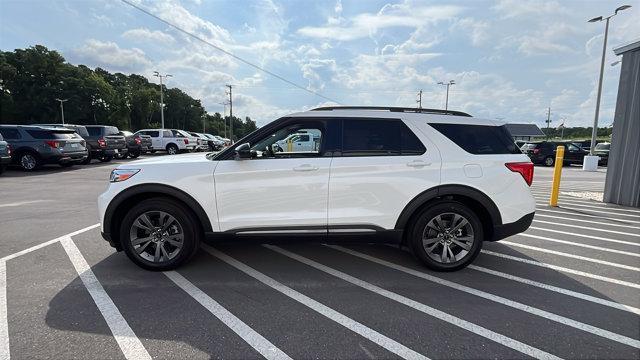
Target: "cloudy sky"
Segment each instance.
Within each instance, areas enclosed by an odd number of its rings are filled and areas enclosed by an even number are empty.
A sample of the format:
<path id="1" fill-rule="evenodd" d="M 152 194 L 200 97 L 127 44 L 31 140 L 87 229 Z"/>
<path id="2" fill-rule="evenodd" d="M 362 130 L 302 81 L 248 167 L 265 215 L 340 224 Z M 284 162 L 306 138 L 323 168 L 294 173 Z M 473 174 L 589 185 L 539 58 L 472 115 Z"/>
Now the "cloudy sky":
<path id="1" fill-rule="evenodd" d="M 1 0 L 0 5 L 0 48 L 5 51 L 41 44 L 61 52 L 69 62 L 128 73 L 138 73 L 157 81 L 151 75 L 154 70 L 173 74 L 168 86 L 178 86 L 202 101 L 209 112 L 222 112 L 226 84 L 234 84 L 234 114 L 253 117 L 262 125 L 282 115 L 328 103 L 327 97 L 341 104 L 415 106 L 418 90 L 423 89 L 423 107 L 444 108 L 445 89 L 437 82 L 453 80 L 457 83 L 450 90 L 449 108 L 470 112 L 475 116 L 514 122 L 533 122 L 543 126 L 547 107 L 551 106 L 553 126 L 565 121 L 568 126 L 590 126 L 593 120 L 596 86 L 605 23 L 586 23 L 591 17 L 610 14 L 621 3 L 610 1 L 543 1 L 521 0 L 478 1 L 418 1 L 332 0 L 328 1 L 230 0 L 131 0 L 161 18 L 242 58 L 326 97 L 313 95 L 234 59 L 117 0 L 70 1 L 58 0 Z M 613 118 L 620 66 L 609 66 L 617 59 L 611 49 L 640 38 L 640 0 L 623 0 L 634 7 L 612 18 L 607 56 L 600 124 L 610 124 Z"/>

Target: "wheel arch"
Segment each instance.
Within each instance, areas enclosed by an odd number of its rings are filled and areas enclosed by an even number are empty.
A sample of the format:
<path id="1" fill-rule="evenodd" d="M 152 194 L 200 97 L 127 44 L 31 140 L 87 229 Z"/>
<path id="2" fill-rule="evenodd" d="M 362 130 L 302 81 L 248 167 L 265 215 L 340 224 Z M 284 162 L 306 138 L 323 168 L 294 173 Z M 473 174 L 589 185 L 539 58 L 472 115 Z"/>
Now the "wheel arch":
<path id="1" fill-rule="evenodd" d="M 152 183 L 154 184 L 144 184 L 133 186 L 123 191 L 114 197 L 107 207 L 103 221 L 104 232 L 108 232 L 109 241 L 116 249 L 121 250 L 119 235 L 119 227 L 128 210 L 137 203 L 144 200 L 157 197 L 169 198 L 183 204 L 198 218 L 202 232 L 204 233 L 212 231 L 211 221 L 202 207 L 192 196 L 177 188 L 168 185 Z"/>
<path id="2" fill-rule="evenodd" d="M 427 206 L 431 203 L 442 200 L 452 200 L 457 201 L 469 207 L 479 216 L 482 223 L 486 241 L 494 239 L 494 229 L 498 226 L 502 226 L 502 219 L 499 211 L 495 203 L 484 193 L 474 188 L 464 185 L 442 185 L 422 192 L 414 198 L 405 206 L 398 219 L 395 226 L 395 230 L 403 230 L 411 225 L 416 216 Z M 405 237 L 408 232 L 405 231 Z"/>

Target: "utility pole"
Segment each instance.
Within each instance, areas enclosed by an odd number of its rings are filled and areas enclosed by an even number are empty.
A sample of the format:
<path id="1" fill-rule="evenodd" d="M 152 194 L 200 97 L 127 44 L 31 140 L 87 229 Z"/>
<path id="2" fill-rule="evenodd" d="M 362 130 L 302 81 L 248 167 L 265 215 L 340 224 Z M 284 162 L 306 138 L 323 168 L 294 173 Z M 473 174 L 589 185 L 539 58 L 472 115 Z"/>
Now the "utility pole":
<path id="1" fill-rule="evenodd" d="M 448 105 L 449 89 L 451 85 L 455 85 L 455 81 L 454 80 L 450 80 L 448 83 L 440 82 L 438 82 L 439 85 L 443 85 L 446 86 L 446 93 L 445 106 L 445 110 L 448 110 Z"/>
<path id="2" fill-rule="evenodd" d="M 229 96 L 230 119 L 230 137 L 232 145 L 234 143 L 233 136 L 233 114 L 232 95 L 232 85 L 228 84 L 229 85 L 224 85 L 229 88 L 228 94 Z"/>
<path id="3" fill-rule="evenodd" d="M 220 105 L 223 105 L 223 112 L 222 116 L 224 127 L 224 136 L 226 139 L 227 135 L 227 130 L 226 113 L 226 108 L 227 102 L 221 102 Z"/>
<path id="4" fill-rule="evenodd" d="M 60 102 L 61 114 L 61 118 L 63 126 L 65 124 L 64 111 L 63 103 L 69 100 L 67 99 L 60 99 L 56 98 L 56 100 Z"/>
<path id="5" fill-rule="evenodd" d="M 423 90 L 421 89 L 418 94 L 418 98 L 417 103 L 419 104 L 418 108 L 421 109 L 422 109 L 422 98 Z"/>
<path id="6" fill-rule="evenodd" d="M 601 16 L 591 19 L 587 22 L 598 22 L 604 20 L 606 20 L 603 44 L 603 48 L 601 62 L 598 85 L 598 88 L 596 102 L 596 106 L 594 118 L 594 123 L 592 131 L 591 145 L 590 150 L 590 156 L 594 156 L 594 150 L 596 143 L 598 121 L 599 119 L 600 104 L 602 88 L 604 67 L 608 34 L 609 24 L 610 18 L 618 14 L 618 12 L 627 9 L 631 7 L 630 5 L 624 5 L 615 9 L 615 13 L 611 15 L 604 18 Z"/>
<path id="7" fill-rule="evenodd" d="M 171 77 L 173 76 L 169 74 L 161 75 L 158 71 L 154 71 L 154 76 L 159 77 L 160 81 L 160 100 L 161 120 L 161 128 L 163 129 L 165 128 L 164 119 L 164 111 L 163 92 L 163 80 L 161 79 Z"/>
<path id="8" fill-rule="evenodd" d="M 548 107 L 547 118 L 547 120 L 545 121 L 547 125 L 547 140 L 549 137 L 549 132 L 551 120 L 550 117 L 550 107 Z"/>

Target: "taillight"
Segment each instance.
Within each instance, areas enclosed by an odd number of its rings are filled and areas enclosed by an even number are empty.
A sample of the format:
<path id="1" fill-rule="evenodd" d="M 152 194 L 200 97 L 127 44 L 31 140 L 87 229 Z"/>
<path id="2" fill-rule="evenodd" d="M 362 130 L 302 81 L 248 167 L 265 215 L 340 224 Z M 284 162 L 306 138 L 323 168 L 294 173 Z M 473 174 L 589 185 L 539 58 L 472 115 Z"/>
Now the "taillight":
<path id="1" fill-rule="evenodd" d="M 513 163 L 506 163 L 505 166 L 511 171 L 520 173 L 527 184 L 531 186 L 533 179 L 534 171 L 534 167 L 533 163 L 529 162 L 517 162 Z"/>
<path id="2" fill-rule="evenodd" d="M 135 141 L 137 145 L 141 144 L 142 141 L 141 140 L 139 137 L 134 138 Z"/>
<path id="3" fill-rule="evenodd" d="M 538 154 L 540 151 L 540 149 L 536 148 L 534 150 L 533 148 L 533 153 L 536 154 Z"/>
<path id="4" fill-rule="evenodd" d="M 11 156 L 11 147 L 8 143 L 7 145 L 7 155 L 10 156 Z"/>
<path id="5" fill-rule="evenodd" d="M 103 147 L 103 148 L 107 146 L 106 140 L 102 138 L 100 138 L 97 140 L 99 147 Z"/>
<path id="6" fill-rule="evenodd" d="M 189 140 L 188 139 L 184 139 L 184 143 L 187 144 L 189 144 Z"/>
<path id="7" fill-rule="evenodd" d="M 61 144 L 57 141 L 49 140 L 47 140 L 43 142 L 52 148 L 56 148 L 56 150 L 59 146 Z"/>

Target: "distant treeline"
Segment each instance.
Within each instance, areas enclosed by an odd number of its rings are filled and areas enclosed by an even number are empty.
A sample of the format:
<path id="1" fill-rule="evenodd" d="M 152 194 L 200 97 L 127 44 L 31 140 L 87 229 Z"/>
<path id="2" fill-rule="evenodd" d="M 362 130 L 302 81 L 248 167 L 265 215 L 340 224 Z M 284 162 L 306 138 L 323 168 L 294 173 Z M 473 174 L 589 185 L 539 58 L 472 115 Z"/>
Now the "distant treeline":
<path id="1" fill-rule="evenodd" d="M 548 128 L 543 128 L 541 129 L 548 137 L 553 138 L 559 138 L 563 135 L 563 139 L 590 139 L 592 135 L 592 131 L 593 127 L 566 127 L 562 132 L 562 129 Z M 597 138 L 610 138 L 612 131 L 612 127 L 600 128 L 599 126 L 597 133 Z"/>
<path id="2" fill-rule="evenodd" d="M 0 124 L 8 124 L 61 123 L 60 103 L 55 99 L 68 99 L 64 104 L 65 122 L 77 124 L 103 124 L 131 130 L 159 127 L 161 122 L 159 85 L 151 83 L 143 76 L 134 74 L 111 73 L 101 68 L 92 69 L 83 65 L 76 66 L 68 63 L 57 51 L 52 51 L 41 45 L 37 45 L 26 49 L 17 49 L 12 52 L 0 52 Z M 164 103 L 165 127 L 202 132 L 204 122 L 207 132 L 223 136 L 225 119 L 218 113 L 212 115 L 207 113 L 199 100 L 193 98 L 178 88 L 164 88 Z M 239 138 L 256 129 L 256 124 L 248 116 L 244 120 L 233 116 L 234 138 Z M 226 121 L 229 127 L 229 116 Z"/>

